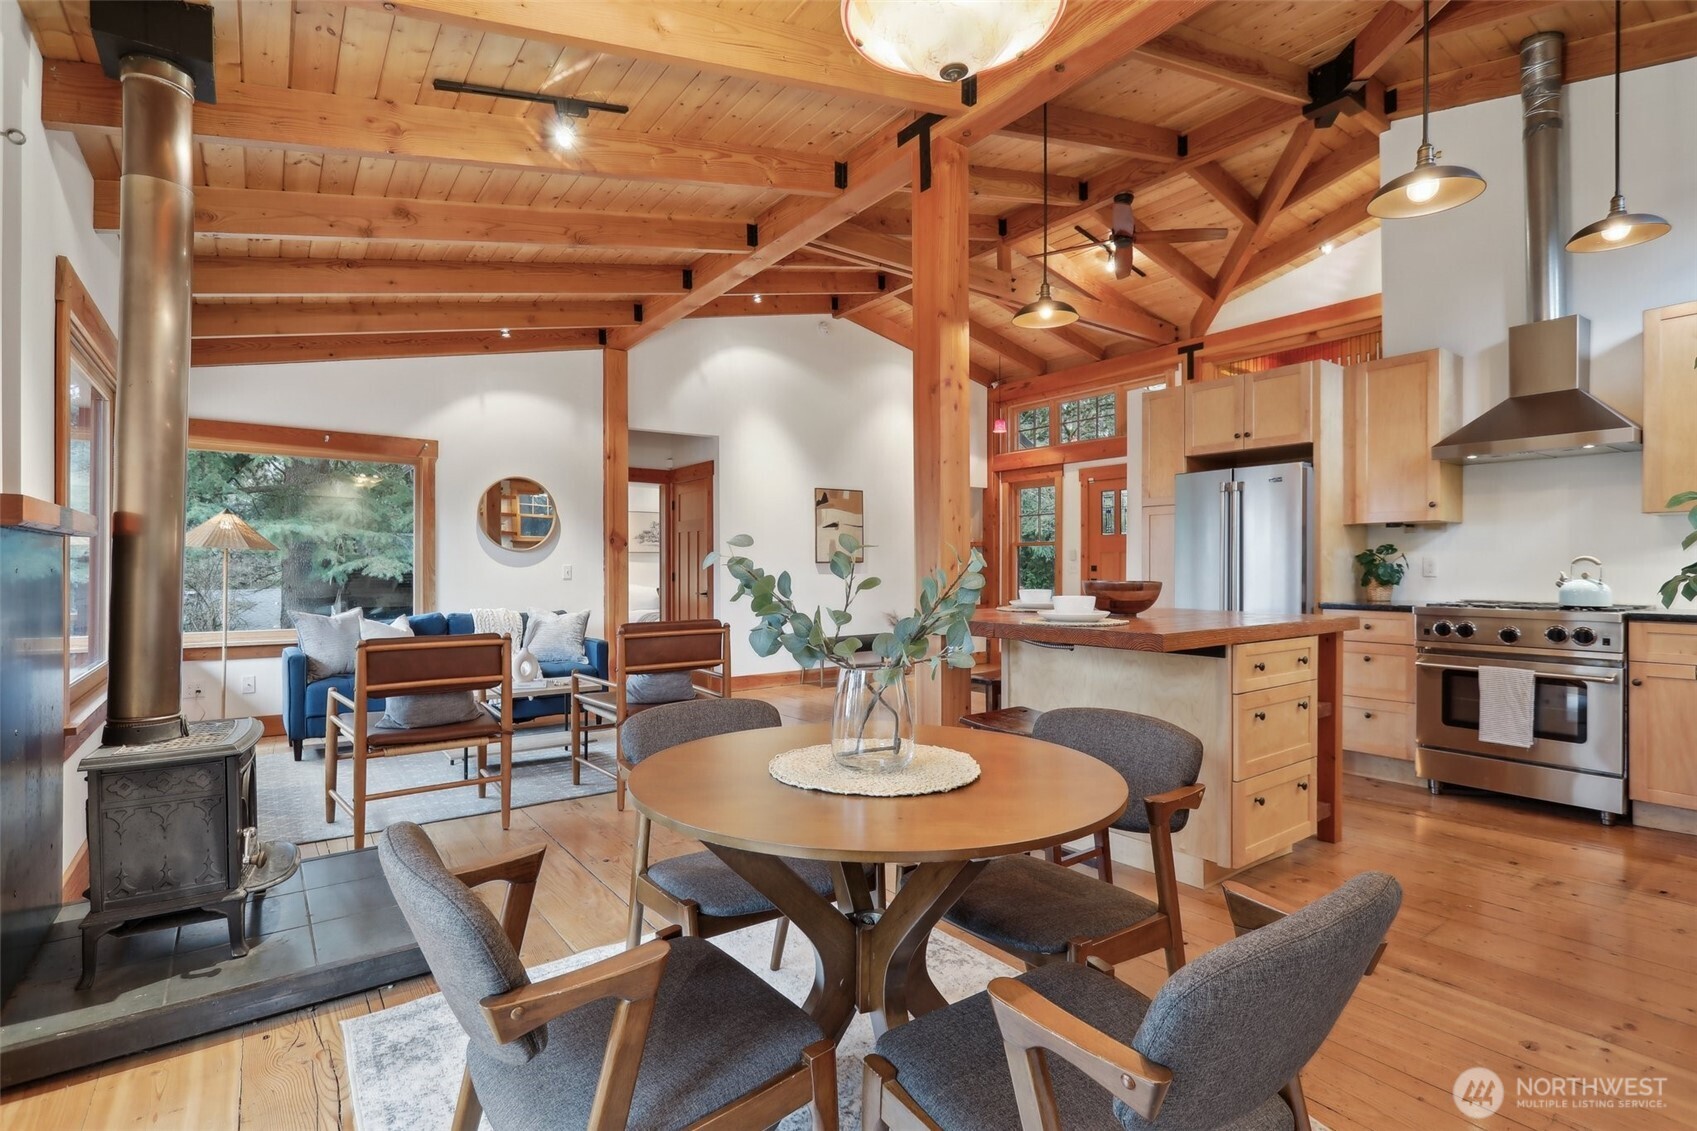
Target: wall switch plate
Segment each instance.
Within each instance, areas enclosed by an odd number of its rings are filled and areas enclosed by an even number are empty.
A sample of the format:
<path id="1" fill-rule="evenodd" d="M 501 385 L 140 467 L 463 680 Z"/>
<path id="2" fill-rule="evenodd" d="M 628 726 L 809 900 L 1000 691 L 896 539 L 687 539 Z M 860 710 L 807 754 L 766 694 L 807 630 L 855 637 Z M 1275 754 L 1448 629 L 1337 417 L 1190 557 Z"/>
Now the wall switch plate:
<path id="1" fill-rule="evenodd" d="M 1435 558 L 1429 555 L 1424 555 L 1421 560 L 1421 573 L 1423 577 L 1430 578 L 1434 578 L 1438 576 L 1437 564 Z"/>
<path id="2" fill-rule="evenodd" d="M 573 567 L 568 564 L 561 567 L 561 579 L 564 581 L 571 581 L 573 578 Z"/>
<path id="3" fill-rule="evenodd" d="M 240 690 L 242 694 L 255 694 L 257 690 L 257 677 L 250 675 L 242 678 L 240 686 Z"/>

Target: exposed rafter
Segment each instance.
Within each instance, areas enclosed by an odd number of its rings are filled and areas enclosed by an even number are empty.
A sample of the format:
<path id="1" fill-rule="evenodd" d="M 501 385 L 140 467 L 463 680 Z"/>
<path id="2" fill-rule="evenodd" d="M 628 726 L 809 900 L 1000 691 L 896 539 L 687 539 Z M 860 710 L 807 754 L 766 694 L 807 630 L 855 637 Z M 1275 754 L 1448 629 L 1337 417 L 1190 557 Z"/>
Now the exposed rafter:
<path id="1" fill-rule="evenodd" d="M 1373 219 L 1365 208 L 1376 189 L 1365 191 L 1337 208 L 1332 209 L 1316 221 L 1257 252 L 1247 266 L 1240 281 L 1240 286 L 1248 286 L 1316 251 L 1323 242 L 1340 238 L 1351 230 L 1369 223 Z"/>
<path id="2" fill-rule="evenodd" d="M 321 302 L 291 302 L 195 304 L 191 332 L 194 339 L 281 336 L 336 336 L 374 334 L 428 333 L 614 327 L 639 322 L 639 303 L 627 301 L 597 301 L 568 304 L 556 302 L 471 302 L 443 301 L 379 302 L 367 301 Z"/>
<path id="3" fill-rule="evenodd" d="M 341 360 L 543 352 L 599 348 L 601 332 L 593 329 L 559 330 L 516 331 L 506 338 L 495 332 L 420 335 L 416 334 L 195 339 L 191 344 L 190 357 L 192 366 L 246 365 Z"/>
<path id="4" fill-rule="evenodd" d="M 437 294 L 478 295 L 507 295 L 646 296 L 688 292 L 684 269 L 580 264 L 491 263 L 375 260 L 231 258 L 199 257 L 194 261 L 193 292 L 200 297 L 249 295 L 302 296 L 320 294 L 381 296 Z"/>
<path id="5" fill-rule="evenodd" d="M 1307 69 L 1302 65 L 1187 27 L 1173 30 L 1139 49 L 1138 56 L 1159 66 L 1188 74 L 1252 94 L 1299 106 L 1308 102 Z"/>
<path id="6" fill-rule="evenodd" d="M 1053 143 L 1068 145 L 1083 145 L 1163 163 L 1178 160 L 1179 136 L 1175 130 L 1086 111 L 1053 106 L 1049 110 L 1048 135 Z M 1001 133 L 1037 140 L 1044 136 L 1042 114 L 1028 114 L 1008 124 Z"/>

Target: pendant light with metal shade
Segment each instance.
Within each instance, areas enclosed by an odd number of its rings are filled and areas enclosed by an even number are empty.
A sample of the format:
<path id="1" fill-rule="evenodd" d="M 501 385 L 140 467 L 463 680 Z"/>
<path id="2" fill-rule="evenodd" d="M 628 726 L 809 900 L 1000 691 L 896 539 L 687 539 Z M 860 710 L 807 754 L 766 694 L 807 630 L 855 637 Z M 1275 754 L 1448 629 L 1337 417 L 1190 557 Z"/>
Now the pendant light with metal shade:
<path id="1" fill-rule="evenodd" d="M 1604 218 L 1585 227 L 1571 237 L 1565 246 L 1568 251 L 1583 253 L 1605 251 L 1642 244 L 1658 238 L 1671 230 L 1671 224 L 1662 217 L 1645 213 L 1628 213 L 1621 189 L 1621 139 L 1620 116 L 1621 88 L 1621 2 L 1617 0 L 1615 7 L 1614 191 L 1607 214 Z"/>
<path id="2" fill-rule="evenodd" d="M 1072 324 L 1079 319 L 1078 311 L 1067 302 L 1053 298 L 1048 280 L 1048 238 L 1049 223 L 1048 200 L 1049 171 L 1048 166 L 1048 108 L 1045 102 L 1043 109 L 1043 167 L 1042 171 L 1043 211 L 1043 278 L 1036 298 L 1019 309 L 1012 318 L 1013 325 L 1026 329 L 1053 329 Z"/>
<path id="3" fill-rule="evenodd" d="M 1418 150 L 1414 169 L 1386 183 L 1369 201 L 1367 209 L 1370 214 L 1382 218 L 1409 218 L 1439 213 L 1471 201 L 1486 189 L 1485 179 L 1472 169 L 1455 165 L 1438 165 L 1441 153 L 1432 146 L 1429 135 L 1430 93 L 1430 2 L 1423 2 L 1422 142 Z"/>

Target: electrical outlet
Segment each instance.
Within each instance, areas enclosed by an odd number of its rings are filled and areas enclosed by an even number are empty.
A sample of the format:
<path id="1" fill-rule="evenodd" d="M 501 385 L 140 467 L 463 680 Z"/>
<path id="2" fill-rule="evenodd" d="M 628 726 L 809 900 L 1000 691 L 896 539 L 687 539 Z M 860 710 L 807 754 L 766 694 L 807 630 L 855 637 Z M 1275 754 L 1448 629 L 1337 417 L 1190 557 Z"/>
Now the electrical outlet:
<path id="1" fill-rule="evenodd" d="M 257 677 L 250 675 L 242 678 L 240 686 L 241 693 L 249 695 L 257 693 Z"/>
<path id="2" fill-rule="evenodd" d="M 1421 562 L 1421 572 L 1423 577 L 1428 578 L 1436 578 L 1438 575 L 1437 563 L 1434 557 L 1427 555 L 1422 557 Z"/>
<path id="3" fill-rule="evenodd" d="M 562 565 L 561 572 L 561 579 L 564 581 L 571 581 L 573 578 L 573 568 L 570 564 Z"/>
<path id="4" fill-rule="evenodd" d="M 183 699 L 198 699 L 204 697 L 205 693 L 205 689 L 199 686 L 191 686 L 184 689 Z"/>

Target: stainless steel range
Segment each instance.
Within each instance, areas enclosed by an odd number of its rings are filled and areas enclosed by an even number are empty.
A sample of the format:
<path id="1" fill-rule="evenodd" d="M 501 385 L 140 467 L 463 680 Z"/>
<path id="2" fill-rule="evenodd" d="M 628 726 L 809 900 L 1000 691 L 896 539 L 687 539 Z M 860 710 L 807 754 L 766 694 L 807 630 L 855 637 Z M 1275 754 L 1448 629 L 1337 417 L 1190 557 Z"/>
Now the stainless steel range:
<path id="1" fill-rule="evenodd" d="M 1645 606 L 1576 609 L 1535 602 L 1465 601 L 1417 608 L 1416 708 L 1416 771 L 1437 793 L 1445 782 L 1595 809 L 1606 825 L 1627 811 L 1625 720 L 1625 613 Z M 1533 743 L 1526 748 L 1493 744 L 1480 739 L 1480 669 L 1488 665 L 1534 672 Z"/>

